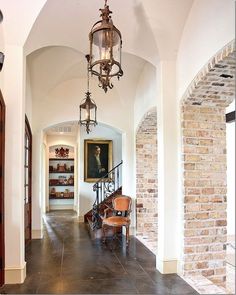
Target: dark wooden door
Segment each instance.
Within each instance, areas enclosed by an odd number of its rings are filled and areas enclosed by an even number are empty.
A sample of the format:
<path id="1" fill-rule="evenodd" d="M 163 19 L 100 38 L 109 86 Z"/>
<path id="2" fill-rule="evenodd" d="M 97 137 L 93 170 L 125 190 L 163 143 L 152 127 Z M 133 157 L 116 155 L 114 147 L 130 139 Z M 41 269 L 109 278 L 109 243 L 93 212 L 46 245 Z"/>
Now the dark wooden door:
<path id="1" fill-rule="evenodd" d="M 31 222 L 31 218 L 32 212 L 31 214 L 32 206 L 32 178 L 31 180 L 32 172 L 32 135 L 28 119 L 25 116 L 25 144 L 24 175 L 24 206 L 25 228 L 25 243 L 26 247 L 27 245 L 31 239 L 31 229 L 32 227 Z"/>
<path id="2" fill-rule="evenodd" d="M 4 283 L 4 276 L 5 256 L 5 252 L 4 233 L 4 172 L 5 152 L 5 106 L 2 95 L 0 90 L 0 285 L 1 287 Z"/>

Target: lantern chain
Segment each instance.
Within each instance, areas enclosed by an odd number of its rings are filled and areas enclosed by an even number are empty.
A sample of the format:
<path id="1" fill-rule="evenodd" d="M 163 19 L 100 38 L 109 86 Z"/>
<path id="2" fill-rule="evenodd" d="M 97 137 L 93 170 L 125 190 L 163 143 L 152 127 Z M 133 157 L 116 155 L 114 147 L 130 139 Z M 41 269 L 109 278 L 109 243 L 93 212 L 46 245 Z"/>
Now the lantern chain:
<path id="1" fill-rule="evenodd" d="M 89 85 L 90 87 L 89 82 L 89 64 L 87 67 L 87 87 L 89 93 Z"/>
<path id="2" fill-rule="evenodd" d="M 90 83 L 89 78 L 89 65 L 90 55 L 88 54 L 85 56 L 87 60 L 87 91 L 89 92 Z"/>

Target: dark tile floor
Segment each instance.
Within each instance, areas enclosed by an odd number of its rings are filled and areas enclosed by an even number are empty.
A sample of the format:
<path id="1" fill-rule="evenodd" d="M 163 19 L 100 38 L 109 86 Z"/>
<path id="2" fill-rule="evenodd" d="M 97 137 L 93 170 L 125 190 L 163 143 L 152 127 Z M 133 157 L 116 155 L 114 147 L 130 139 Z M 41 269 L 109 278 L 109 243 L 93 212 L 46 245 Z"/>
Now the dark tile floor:
<path id="1" fill-rule="evenodd" d="M 44 219 L 44 240 L 33 240 L 28 247 L 26 256 L 27 266 L 27 277 L 24 284 L 10 285 L 6 285 L 0 289 L 1 294 L 13 293 L 18 294 L 89 294 L 199 294 L 177 275 L 173 274 L 169 275 L 162 275 L 155 268 L 155 256 L 135 238 L 131 238 L 129 249 L 127 250 L 124 242 L 123 244 L 117 241 L 109 241 L 105 244 L 90 239 L 86 226 L 78 222 L 75 215 L 72 211 L 55 211 L 48 214 Z"/>

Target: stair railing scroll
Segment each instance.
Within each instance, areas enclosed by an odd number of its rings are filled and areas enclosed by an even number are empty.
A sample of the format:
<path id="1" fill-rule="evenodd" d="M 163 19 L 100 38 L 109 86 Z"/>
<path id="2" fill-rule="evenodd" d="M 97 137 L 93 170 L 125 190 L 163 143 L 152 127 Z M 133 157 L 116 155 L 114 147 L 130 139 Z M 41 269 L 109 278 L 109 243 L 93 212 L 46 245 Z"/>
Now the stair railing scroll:
<path id="1" fill-rule="evenodd" d="M 93 190 L 96 194 L 96 198 L 94 204 L 93 203 L 92 217 L 93 229 L 100 228 L 101 226 L 101 219 L 99 214 L 100 209 L 100 205 L 112 194 L 121 187 L 121 167 L 123 163 L 123 161 L 122 161 L 112 169 L 105 175 L 96 182 L 93 186 Z"/>

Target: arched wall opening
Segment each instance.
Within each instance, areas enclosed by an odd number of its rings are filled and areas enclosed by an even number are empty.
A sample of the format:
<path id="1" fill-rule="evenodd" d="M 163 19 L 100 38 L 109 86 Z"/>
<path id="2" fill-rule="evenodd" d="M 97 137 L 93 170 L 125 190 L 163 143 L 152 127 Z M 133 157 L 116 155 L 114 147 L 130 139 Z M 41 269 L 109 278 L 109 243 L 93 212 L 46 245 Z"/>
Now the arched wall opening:
<path id="1" fill-rule="evenodd" d="M 202 275 L 219 285 L 224 285 L 226 278 L 226 253 L 227 231 L 227 188 L 226 171 L 227 167 L 226 156 L 226 127 L 225 108 L 233 101 L 235 94 L 235 49 L 231 43 L 214 56 L 202 71 L 198 75 L 193 82 L 188 93 L 184 99 L 182 105 L 182 135 L 184 203 L 184 229 L 183 252 L 183 269 L 184 275 Z"/>
<path id="2" fill-rule="evenodd" d="M 84 219 L 84 215 L 90 210 L 91 210 L 96 196 L 93 190 L 93 183 L 85 181 L 85 140 L 93 140 L 97 141 L 102 140 L 112 140 L 112 167 L 116 166 L 122 159 L 123 154 L 122 137 L 122 132 L 116 128 L 105 124 L 100 123 L 95 127 L 93 128 L 91 133 L 87 134 L 84 128 L 79 126 L 77 121 L 70 121 L 51 126 L 44 129 L 44 136 L 42 140 L 44 144 L 43 149 L 46 149 L 46 159 L 45 180 L 46 184 L 45 189 L 45 204 L 47 211 L 50 209 L 48 195 L 49 195 L 48 182 L 49 181 L 48 170 L 49 165 L 48 160 L 50 158 L 50 147 L 61 145 L 65 145 L 72 146 L 74 150 L 74 200 L 73 207 L 82 222 Z M 120 177 L 123 178 L 121 173 Z"/>
<path id="3" fill-rule="evenodd" d="M 139 126 L 136 135 L 136 235 L 138 239 L 154 253 L 156 253 L 157 249 L 158 207 L 158 188 L 157 165 L 157 113 L 156 108 L 153 108 L 146 113 Z"/>

